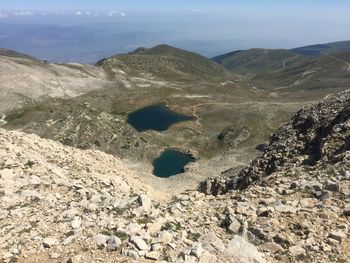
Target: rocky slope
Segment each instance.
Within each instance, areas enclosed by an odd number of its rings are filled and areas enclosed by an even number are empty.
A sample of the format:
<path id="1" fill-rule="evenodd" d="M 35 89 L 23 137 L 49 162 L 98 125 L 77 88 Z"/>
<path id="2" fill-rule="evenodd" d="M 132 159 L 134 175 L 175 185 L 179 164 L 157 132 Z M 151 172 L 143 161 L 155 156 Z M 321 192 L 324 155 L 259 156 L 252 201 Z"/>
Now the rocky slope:
<path id="1" fill-rule="evenodd" d="M 52 97 L 73 97 L 87 92 L 91 90 L 102 88 L 106 83 L 106 79 L 105 72 L 101 69 L 89 65 L 73 64 L 69 64 L 63 65 L 47 63 L 13 51 L 5 50 L 0 50 L 0 89 L 2 93 L 0 100 L 0 114 L 2 115 L 7 111 L 16 108 L 25 102 Z"/>
<path id="2" fill-rule="evenodd" d="M 126 262 L 238 262 L 346 262 L 350 261 L 348 232 L 350 211 L 349 202 L 350 189 L 349 134 L 349 91 L 328 98 L 316 106 L 300 110 L 290 122 L 271 137 L 271 141 L 264 154 L 237 175 L 209 180 L 201 185 L 202 192 L 188 191 L 172 197 L 167 194 L 149 187 L 118 158 L 98 151 L 74 149 L 33 135 L 0 130 L 0 220 L 2 227 L 0 231 L 1 240 L 6 240 L 0 246 L 0 253 L 4 262 Z"/>
<path id="3" fill-rule="evenodd" d="M 227 202 L 195 192 L 184 193 L 172 200 L 165 194 L 145 186 L 118 158 L 101 152 L 88 150 L 84 151 L 64 146 L 56 142 L 42 139 L 36 136 L 0 129 L 0 220 L 2 227 L 0 231 L 1 240 L 0 253 L 3 262 L 97 262 L 123 262 L 155 260 L 169 262 L 208 262 L 264 262 L 263 257 L 254 246 L 238 235 L 227 235 L 224 229 L 219 225 L 220 216 L 216 215 L 216 204 L 221 206 Z"/>
<path id="4" fill-rule="evenodd" d="M 237 175 L 231 175 L 229 170 L 225 172 L 224 176 L 229 177 L 224 183 L 220 183 L 211 190 L 207 190 L 216 194 L 222 193 L 232 189 L 245 189 L 254 182 L 259 181 L 275 172 L 283 170 L 289 167 L 299 166 L 313 170 L 323 167 L 329 167 L 336 163 L 348 160 L 350 147 L 350 92 L 349 90 L 334 96 L 330 96 L 315 106 L 301 109 L 292 119 L 289 123 L 278 130 L 275 134 L 271 135 L 271 139 L 262 156 L 254 160 L 251 165 L 244 169 Z"/>

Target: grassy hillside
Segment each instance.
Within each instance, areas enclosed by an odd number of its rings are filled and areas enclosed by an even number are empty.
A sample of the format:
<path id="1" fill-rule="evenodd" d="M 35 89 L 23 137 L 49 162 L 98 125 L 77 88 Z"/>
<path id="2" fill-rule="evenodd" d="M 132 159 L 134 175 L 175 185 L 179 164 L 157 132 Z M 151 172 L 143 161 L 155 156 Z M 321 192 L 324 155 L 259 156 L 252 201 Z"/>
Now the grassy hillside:
<path id="1" fill-rule="evenodd" d="M 299 56 L 286 62 L 285 67 L 274 71 L 266 71 L 255 75 L 252 79 L 255 86 L 259 88 L 281 90 L 289 89 L 298 90 L 336 89 L 350 87 L 350 76 L 349 67 L 346 63 L 346 61 L 350 61 L 350 52 L 345 52 L 343 53 L 339 53 L 333 56 L 324 55 L 320 56 Z"/>
<path id="2" fill-rule="evenodd" d="M 310 56 L 317 56 L 322 54 L 323 53 L 333 54 L 343 52 L 350 52 L 350 41 L 342 41 L 340 42 L 335 42 L 323 44 L 319 44 L 306 46 L 297 48 L 290 50 L 292 51 L 299 54 Z"/>
<path id="3" fill-rule="evenodd" d="M 168 79 L 186 79 L 191 78 L 219 79 L 226 78 L 228 74 L 227 70 L 222 66 L 207 58 L 195 53 L 183 50 L 166 45 L 160 45 L 149 49 L 141 48 L 128 54 L 122 55 L 118 55 L 102 60 L 97 63 L 97 66 L 101 66 L 106 69 L 115 67 L 119 67 L 128 72 L 135 71 L 139 73 L 148 73 Z"/>
<path id="4" fill-rule="evenodd" d="M 237 51 L 229 53 L 213 58 L 213 60 L 218 62 L 226 68 L 231 71 L 236 73 L 247 74 L 255 74 L 263 72 L 268 71 L 274 70 L 282 68 L 285 60 L 292 58 L 296 56 L 296 54 L 290 51 L 281 49 L 271 50 L 273 49 L 248 49 L 250 50 L 241 51 L 237 52 Z"/>
<path id="5" fill-rule="evenodd" d="M 248 79 L 251 85 L 258 89 L 279 90 L 324 90 L 329 89 L 334 91 L 343 89 L 350 86 L 350 41 L 344 41 L 325 44 L 321 44 L 303 47 L 290 50 L 280 49 L 252 49 L 232 52 L 213 58 L 216 61 L 233 73 L 245 75 Z"/>

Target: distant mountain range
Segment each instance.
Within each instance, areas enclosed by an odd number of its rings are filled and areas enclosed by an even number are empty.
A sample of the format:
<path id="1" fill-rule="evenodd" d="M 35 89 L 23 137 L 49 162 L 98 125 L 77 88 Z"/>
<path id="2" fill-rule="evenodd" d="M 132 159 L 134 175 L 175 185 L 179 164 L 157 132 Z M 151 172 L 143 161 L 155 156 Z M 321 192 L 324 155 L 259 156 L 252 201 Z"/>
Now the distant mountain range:
<path id="1" fill-rule="evenodd" d="M 288 50 L 286 49 L 261 49 L 257 48 L 253 49 L 234 51 L 212 58 L 213 61 L 220 64 L 233 73 L 242 74 L 249 77 L 251 81 L 256 87 L 266 89 L 297 89 L 301 90 L 308 89 L 334 88 L 348 86 L 349 84 L 350 64 L 350 41 L 337 42 L 324 44 L 311 45 Z"/>

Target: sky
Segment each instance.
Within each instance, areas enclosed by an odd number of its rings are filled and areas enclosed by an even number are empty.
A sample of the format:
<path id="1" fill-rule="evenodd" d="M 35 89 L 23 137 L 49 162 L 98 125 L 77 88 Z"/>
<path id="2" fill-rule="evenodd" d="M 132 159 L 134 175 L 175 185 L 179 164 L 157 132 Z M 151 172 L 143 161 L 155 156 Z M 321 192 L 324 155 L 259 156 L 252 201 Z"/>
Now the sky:
<path id="1" fill-rule="evenodd" d="M 143 11 L 147 10 L 160 11 L 178 11 L 195 10 L 227 12 L 231 10 L 238 9 L 256 10 L 260 9 L 281 10 L 287 10 L 291 12 L 305 8 L 325 11 L 330 10 L 343 9 L 350 6 L 349 0 L 282 0 L 222 0 L 178 0 L 174 1 L 160 0 L 74 0 L 62 0 L 58 1 L 46 0 L 0 0 L 0 10 L 7 10 L 70 10 L 74 9 L 91 10 L 102 10 L 115 9 L 136 10 Z"/>
<path id="2" fill-rule="evenodd" d="M 150 46 L 162 43 L 174 45 L 210 56 L 239 49 L 246 49 L 255 47 L 270 48 L 291 48 L 310 44 L 323 43 L 345 40 L 350 40 L 350 0 L 173 0 L 14 0 L 0 0 L 0 47 L 12 48 L 41 57 L 45 57 L 52 53 L 57 51 L 57 47 L 64 47 L 67 52 L 73 54 L 78 52 L 68 47 L 77 46 L 86 54 L 90 52 L 101 53 L 124 52 L 138 46 Z"/>

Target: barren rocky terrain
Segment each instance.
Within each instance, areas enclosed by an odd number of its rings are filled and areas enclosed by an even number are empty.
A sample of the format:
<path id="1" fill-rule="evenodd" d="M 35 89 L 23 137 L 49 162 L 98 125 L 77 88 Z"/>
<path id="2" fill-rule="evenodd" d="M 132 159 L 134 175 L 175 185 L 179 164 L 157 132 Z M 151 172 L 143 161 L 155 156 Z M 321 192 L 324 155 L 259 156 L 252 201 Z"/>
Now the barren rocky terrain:
<path id="1" fill-rule="evenodd" d="M 200 55 L 162 45 L 151 49 L 140 49 L 130 54 L 114 56 L 99 62 L 97 66 L 49 64 L 18 53 L 0 51 L 2 115 L 0 133 L 0 260 L 7 262 L 230 262 L 238 263 L 291 262 L 350 262 L 348 234 L 350 210 L 349 204 L 350 186 L 350 113 L 350 92 L 341 87 L 303 90 L 267 89 L 255 86 L 255 79 L 249 75 L 232 73 Z M 139 132 L 127 122 L 128 113 L 157 102 L 163 102 L 173 111 L 194 116 L 193 120 L 178 123 L 161 132 L 150 130 Z M 153 175 L 152 161 L 165 149 L 177 149 L 195 156 L 195 161 L 186 166 L 183 173 L 167 178 L 159 178 Z M 332 70 L 341 72 L 342 85 L 346 84 L 345 65 L 333 63 Z"/>
<path id="2" fill-rule="evenodd" d="M 35 101 L 42 99 L 56 97 L 74 97 L 85 93 L 91 90 L 102 88 L 106 81 L 106 75 L 104 71 L 93 66 L 77 64 L 61 65 L 48 63 L 34 59 L 24 55 L 8 51 L 0 50 L 0 72 L 4 73 L 0 75 L 0 87 L 2 96 L 0 98 L 0 115 L 3 115 L 7 111 L 15 108 L 29 101 Z"/>
<path id="3" fill-rule="evenodd" d="M 212 195 L 212 187 L 208 187 L 208 181 L 202 184 L 200 191 L 186 191 L 173 197 L 162 191 L 143 184 L 139 176 L 129 170 L 126 164 L 116 157 L 97 151 L 74 149 L 49 140 L 45 140 L 33 135 L 0 130 L 1 156 L 1 202 L 0 219 L 2 224 L 1 235 L 5 241 L 1 246 L 3 262 L 36 262 L 85 262 L 89 261 L 118 262 L 157 260 L 167 262 L 343 262 L 349 261 L 348 244 L 350 173 L 348 140 L 349 136 L 349 91 L 330 98 L 314 108 L 301 111 L 294 119 L 294 124 L 302 115 L 305 121 L 299 125 L 295 134 L 288 132 L 288 126 L 281 129 L 274 135 L 263 157 L 256 159 L 251 166 L 241 172 L 255 170 L 255 165 L 271 159 L 288 160 L 287 164 L 277 160 L 277 167 L 254 184 L 249 183 L 255 180 L 244 180 L 244 191 L 232 190 L 223 195 Z M 284 149 L 277 152 L 271 149 L 282 149 L 275 146 L 276 136 L 285 136 L 283 142 L 293 141 L 294 136 L 304 136 L 301 131 L 316 131 L 317 121 L 310 122 L 311 118 L 319 121 L 332 132 L 324 136 L 325 156 L 311 166 L 301 165 L 308 155 L 298 156 L 297 147 L 290 143 L 290 153 L 297 155 L 292 159 Z"/>

